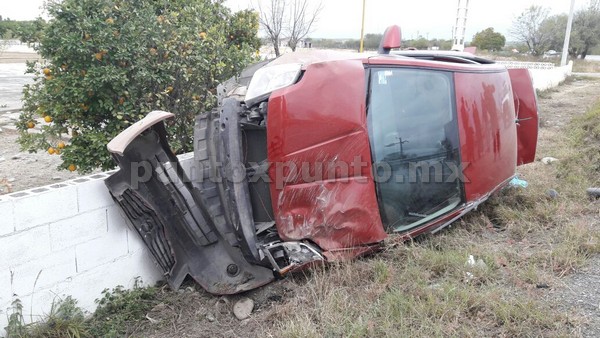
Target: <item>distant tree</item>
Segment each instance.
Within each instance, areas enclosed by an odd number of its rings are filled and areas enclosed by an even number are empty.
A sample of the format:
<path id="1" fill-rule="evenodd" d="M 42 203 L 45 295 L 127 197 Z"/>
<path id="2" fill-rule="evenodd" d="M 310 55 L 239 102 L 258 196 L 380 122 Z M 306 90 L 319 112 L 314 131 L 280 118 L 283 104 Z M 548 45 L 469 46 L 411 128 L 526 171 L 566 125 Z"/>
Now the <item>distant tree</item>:
<path id="1" fill-rule="evenodd" d="M 295 52 L 298 42 L 304 38 L 310 33 L 314 23 L 315 23 L 322 9 L 322 5 L 320 2 L 316 7 L 308 5 L 311 3 L 307 0 L 292 0 L 289 6 L 289 17 L 286 31 L 289 39 L 288 42 L 288 46 Z"/>
<path id="2" fill-rule="evenodd" d="M 542 22 L 540 29 L 543 33 L 543 35 L 548 37 L 546 44 L 546 49 L 551 50 L 562 51 L 563 46 L 568 18 L 568 14 L 560 14 L 558 15 L 554 15 L 547 18 Z"/>
<path id="3" fill-rule="evenodd" d="M 18 33 L 20 28 L 22 24 L 22 22 L 17 21 L 13 21 L 7 18 L 6 20 L 0 21 L 0 38 L 7 39 L 13 39 L 18 37 Z"/>
<path id="4" fill-rule="evenodd" d="M 570 39 L 569 54 L 573 57 L 581 56 L 581 58 L 585 58 L 596 46 L 600 45 L 600 7 L 597 0 L 590 2 L 587 8 L 578 11 L 575 15 Z M 545 45 L 546 49 L 558 50 L 562 50 L 565 36 L 565 32 L 568 18 L 567 14 L 561 14 L 548 17 L 542 23 L 540 27 L 543 36 L 547 37 Z"/>
<path id="5" fill-rule="evenodd" d="M 440 50 L 449 50 L 452 48 L 452 44 L 453 44 L 452 40 L 434 39 L 433 38 L 430 42 L 431 45 L 437 47 L 439 47 Z"/>
<path id="6" fill-rule="evenodd" d="M 46 25 L 46 21 L 40 17 L 33 21 L 27 21 L 21 22 L 17 30 L 16 34 L 20 41 L 28 44 L 33 43 L 40 42 L 44 29 Z"/>
<path id="7" fill-rule="evenodd" d="M 366 50 L 377 50 L 382 38 L 383 38 L 383 34 L 378 34 L 368 33 L 370 34 L 365 34 L 363 41 L 363 48 Z M 357 49 L 360 48 L 360 42 L 359 45 Z"/>
<path id="8" fill-rule="evenodd" d="M 471 45 L 477 47 L 478 49 L 485 50 L 496 51 L 501 50 L 504 46 L 506 42 L 506 38 L 501 33 L 495 32 L 493 28 L 491 27 L 486 29 L 475 34 L 471 43 Z"/>
<path id="9" fill-rule="evenodd" d="M 257 5 L 260 19 L 260 23 L 273 46 L 276 56 L 281 55 L 279 47 L 281 39 L 288 38 L 288 46 L 295 52 L 298 42 L 308 35 L 316 22 L 323 6 L 320 2 L 315 6 L 311 6 L 311 1 L 307 0 L 268 0 L 269 6 L 263 6 L 259 0 Z"/>
<path id="10" fill-rule="evenodd" d="M 600 4 L 596 1 L 591 1 L 588 8 L 578 11 L 574 18 L 572 35 L 571 36 L 571 42 L 570 54 L 574 56 L 580 55 L 583 60 L 594 47 L 600 44 Z"/>
<path id="11" fill-rule="evenodd" d="M 419 36 L 419 38 L 414 40 L 407 40 L 405 44 L 402 45 L 403 48 L 414 48 L 418 50 L 427 50 L 430 46 L 431 44 L 429 40 L 422 36 Z"/>
<path id="12" fill-rule="evenodd" d="M 513 22 L 513 26 L 510 31 L 511 35 L 518 41 L 526 44 L 533 55 L 540 55 L 544 53 L 549 39 L 548 33 L 541 29 L 542 23 L 548 16 L 549 11 L 547 8 L 540 6 L 533 5 L 518 16 L 516 20 Z"/>
<path id="13" fill-rule="evenodd" d="M 281 55 L 279 48 L 282 33 L 284 28 L 284 17 L 286 4 L 286 0 L 270 0 L 269 6 L 264 7 L 259 0 L 258 7 L 260 24 L 266 33 L 268 38 L 273 46 L 276 57 Z"/>
<path id="14" fill-rule="evenodd" d="M 344 50 L 345 49 L 348 49 L 358 51 L 360 47 L 360 40 L 356 39 L 352 39 L 350 40 L 346 40 L 343 45 Z M 365 49 L 367 48 L 365 47 L 364 47 Z"/>

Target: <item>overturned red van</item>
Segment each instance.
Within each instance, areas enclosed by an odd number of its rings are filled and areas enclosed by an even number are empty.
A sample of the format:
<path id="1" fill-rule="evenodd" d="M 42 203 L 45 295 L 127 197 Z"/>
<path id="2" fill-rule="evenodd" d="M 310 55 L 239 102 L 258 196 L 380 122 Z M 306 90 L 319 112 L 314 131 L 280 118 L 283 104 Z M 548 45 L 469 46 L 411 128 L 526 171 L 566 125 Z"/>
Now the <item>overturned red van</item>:
<path id="1" fill-rule="evenodd" d="M 147 246 L 171 286 L 176 289 L 189 275 L 211 294 L 231 294 L 252 289 L 311 264 L 351 258 L 379 250 L 388 235 L 408 239 L 426 233 L 434 233 L 471 211 L 514 178 L 516 166 L 534 161 L 538 128 L 536 95 L 527 69 L 508 70 L 503 66 L 467 53 L 439 51 L 392 51 L 400 45 L 398 26 L 387 29 L 377 55 L 318 51 L 293 53 L 249 67 L 238 77 L 219 86 L 220 107 L 196 117 L 194 159 L 185 171 L 170 149 L 163 121 L 173 115 L 155 110 L 112 140 L 107 146 L 121 169 L 105 181 L 111 194 Z"/>

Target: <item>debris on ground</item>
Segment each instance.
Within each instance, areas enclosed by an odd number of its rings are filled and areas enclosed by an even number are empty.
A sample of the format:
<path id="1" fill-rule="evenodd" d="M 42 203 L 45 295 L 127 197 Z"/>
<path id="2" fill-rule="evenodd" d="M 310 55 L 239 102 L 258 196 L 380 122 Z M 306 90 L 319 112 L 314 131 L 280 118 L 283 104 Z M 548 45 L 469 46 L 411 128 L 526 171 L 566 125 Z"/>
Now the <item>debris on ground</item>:
<path id="1" fill-rule="evenodd" d="M 254 308 L 254 302 L 252 299 L 244 297 L 237 302 L 236 303 L 233 308 L 233 312 L 237 319 L 239 320 L 243 320 L 249 317 L 252 312 Z"/>
<path id="2" fill-rule="evenodd" d="M 555 162 L 558 162 L 559 160 L 553 157 L 545 157 L 541 159 L 541 162 L 547 165 Z"/>
<path id="3" fill-rule="evenodd" d="M 559 197 L 559 193 L 555 190 L 554 189 L 550 189 L 546 191 L 546 193 L 547 197 L 551 199 L 555 199 L 555 198 Z"/>
<path id="4" fill-rule="evenodd" d="M 513 187 L 518 187 L 525 188 L 528 186 L 528 182 L 524 180 L 519 179 L 518 177 L 514 177 L 509 183 L 510 186 Z"/>
<path id="5" fill-rule="evenodd" d="M 589 197 L 596 198 L 596 199 L 600 198 L 600 188 L 588 188 L 586 191 Z"/>

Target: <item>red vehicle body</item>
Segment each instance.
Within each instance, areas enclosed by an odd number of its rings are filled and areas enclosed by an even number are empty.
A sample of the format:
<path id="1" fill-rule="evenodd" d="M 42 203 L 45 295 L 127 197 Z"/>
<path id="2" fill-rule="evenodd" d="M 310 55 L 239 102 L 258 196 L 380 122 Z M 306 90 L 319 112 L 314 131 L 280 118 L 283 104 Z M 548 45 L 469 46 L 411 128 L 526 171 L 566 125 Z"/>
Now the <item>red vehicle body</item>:
<path id="1" fill-rule="evenodd" d="M 188 274 L 210 292 L 220 294 L 242 292 L 315 262 L 353 258 L 378 249 L 391 233 L 406 239 L 439 230 L 473 209 L 514 178 L 516 166 L 534 161 L 538 122 L 535 93 L 528 70 L 512 70 L 469 54 L 450 52 L 389 52 L 400 45 L 399 28 L 387 30 L 378 55 L 320 52 L 287 54 L 269 63 L 250 68 L 242 77 L 219 88 L 224 95 L 219 110 L 199 115 L 196 126 L 195 164 L 201 177 L 185 174 L 168 148 L 163 120 L 171 114 L 156 111 L 114 139 L 108 146 L 122 169 L 106 181 L 109 189 L 145 242 L 175 289 Z M 133 177 L 147 160 L 145 181 Z"/>

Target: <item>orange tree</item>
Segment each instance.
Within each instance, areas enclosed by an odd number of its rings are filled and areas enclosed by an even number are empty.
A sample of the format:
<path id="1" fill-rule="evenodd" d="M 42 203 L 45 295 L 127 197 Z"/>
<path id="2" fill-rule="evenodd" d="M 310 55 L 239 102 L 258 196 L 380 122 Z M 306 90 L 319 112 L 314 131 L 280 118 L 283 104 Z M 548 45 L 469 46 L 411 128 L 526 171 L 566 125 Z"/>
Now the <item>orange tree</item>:
<path id="1" fill-rule="evenodd" d="M 255 58 L 260 42 L 257 37 L 258 19 L 256 13 L 249 11 L 233 13 L 218 0 L 64 0 L 60 2 L 50 2 L 47 9 L 51 19 L 44 31 L 38 51 L 45 62 L 29 64 L 28 72 L 36 74 L 34 83 L 24 89 L 24 111 L 18 124 L 21 133 L 19 141 L 23 148 L 30 151 L 44 150 L 62 156 L 61 168 L 88 172 L 96 168 L 108 169 L 114 167 L 106 146 L 110 139 L 152 110 L 165 110 L 176 114 L 175 120 L 169 122 L 170 143 L 175 153 L 190 151 L 193 147 L 192 138 L 194 115 L 213 108 L 216 103 L 216 87 L 218 83 L 236 74 Z M 41 121 L 41 134 L 27 131 L 36 125 L 36 120 Z M 70 134 L 71 140 L 58 146 L 65 134 Z"/>

